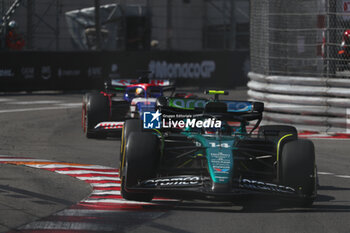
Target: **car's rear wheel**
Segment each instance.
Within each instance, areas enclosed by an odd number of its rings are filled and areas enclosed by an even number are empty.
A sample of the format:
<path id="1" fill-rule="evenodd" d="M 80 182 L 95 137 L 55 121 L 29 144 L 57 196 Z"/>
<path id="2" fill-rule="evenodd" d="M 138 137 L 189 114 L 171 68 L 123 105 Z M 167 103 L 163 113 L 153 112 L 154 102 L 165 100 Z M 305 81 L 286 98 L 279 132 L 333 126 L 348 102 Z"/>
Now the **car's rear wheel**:
<path id="1" fill-rule="evenodd" d="M 142 192 L 132 191 L 132 187 L 140 183 L 140 181 L 155 177 L 156 175 L 157 164 L 159 159 L 158 137 L 151 133 L 137 132 L 132 132 L 129 136 L 126 144 L 125 153 L 125 164 L 123 174 L 122 172 L 121 177 L 122 181 L 121 190 L 122 197 L 128 200 L 141 201 L 151 201 L 153 197 L 153 193 L 146 193 Z"/>
<path id="2" fill-rule="evenodd" d="M 281 157 L 279 163 L 280 164 L 279 169 L 279 179 L 281 184 L 295 189 L 299 197 L 300 198 L 294 199 L 295 203 L 304 206 L 311 206 L 317 194 L 317 176 L 316 171 L 315 156 L 314 145 L 310 140 L 298 139 L 299 140 L 290 141 L 285 144 L 282 150 Z"/>
<path id="3" fill-rule="evenodd" d="M 105 136 L 104 134 L 97 132 L 94 131 L 94 127 L 99 123 L 105 121 L 107 121 L 109 116 L 109 111 L 110 111 L 108 98 L 102 95 L 103 94 L 94 93 L 92 94 L 88 94 L 86 98 L 85 114 L 84 119 L 84 124 L 85 134 L 87 138 L 100 138 Z"/>

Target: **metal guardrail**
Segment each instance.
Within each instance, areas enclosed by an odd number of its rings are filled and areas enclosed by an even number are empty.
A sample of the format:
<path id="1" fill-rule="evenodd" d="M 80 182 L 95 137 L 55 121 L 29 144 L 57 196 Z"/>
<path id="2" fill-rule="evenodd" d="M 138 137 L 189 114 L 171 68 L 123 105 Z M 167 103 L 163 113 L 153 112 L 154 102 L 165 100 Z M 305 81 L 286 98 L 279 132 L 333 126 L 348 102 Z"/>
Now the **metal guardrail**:
<path id="1" fill-rule="evenodd" d="M 248 94 L 252 99 L 264 102 L 266 111 L 264 118 L 265 120 L 278 123 L 287 123 L 299 126 L 301 128 L 305 129 L 335 132 L 346 132 L 348 125 L 350 113 L 350 80 L 348 79 L 337 79 L 305 77 L 273 76 L 267 76 L 250 72 L 247 76 L 251 79 L 248 83 L 249 90 Z"/>

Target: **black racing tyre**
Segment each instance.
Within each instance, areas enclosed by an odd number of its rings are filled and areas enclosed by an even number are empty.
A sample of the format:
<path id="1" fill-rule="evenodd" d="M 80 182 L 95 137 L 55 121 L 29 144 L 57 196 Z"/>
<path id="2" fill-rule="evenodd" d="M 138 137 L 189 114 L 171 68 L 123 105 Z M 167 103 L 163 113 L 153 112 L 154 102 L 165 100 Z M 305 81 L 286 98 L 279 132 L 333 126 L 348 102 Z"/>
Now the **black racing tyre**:
<path id="1" fill-rule="evenodd" d="M 317 179 L 315 159 L 315 152 L 313 143 L 309 140 L 301 139 L 297 139 L 299 140 L 290 141 L 285 144 L 282 150 L 281 154 L 279 170 L 280 174 L 279 178 L 281 184 L 293 188 L 297 191 L 300 198 L 294 199 L 295 203 L 304 206 L 310 206 L 313 202 L 316 197 L 317 193 Z"/>
<path id="2" fill-rule="evenodd" d="M 286 125 L 266 125 L 260 127 L 258 133 L 259 137 L 264 138 L 267 140 L 275 142 L 278 142 L 283 136 L 290 134 L 294 135 L 289 138 L 292 138 L 294 140 L 298 138 L 298 134 L 296 128 L 292 126 Z"/>
<path id="3" fill-rule="evenodd" d="M 142 130 L 142 124 L 140 119 L 129 119 L 124 122 L 124 123 L 122 131 L 120 146 L 120 172 L 122 172 L 124 154 L 125 151 L 124 150 L 126 143 L 127 139 L 131 133 L 132 132 L 141 132 Z"/>
<path id="4" fill-rule="evenodd" d="M 139 181 L 148 179 L 156 177 L 157 164 L 159 160 L 159 154 L 158 140 L 157 136 L 151 133 L 139 132 L 132 132 L 129 136 L 126 146 L 125 153 L 125 164 L 124 171 L 122 177 L 121 193 L 123 197 L 128 200 L 141 201 L 151 201 L 153 197 L 152 193 L 133 192 L 127 189 L 138 184 Z"/>
<path id="5" fill-rule="evenodd" d="M 82 105 L 82 116 L 81 121 L 84 134 L 86 134 L 87 127 L 86 122 L 86 118 L 87 104 L 90 94 L 91 93 L 87 93 L 83 96 Z"/>
<path id="6" fill-rule="evenodd" d="M 98 93 L 91 93 L 86 96 L 86 97 L 85 118 L 85 134 L 87 138 L 100 138 L 105 137 L 105 135 L 94 131 L 94 128 L 98 123 L 109 120 L 109 115 L 110 109 L 109 104 L 108 97 Z"/>

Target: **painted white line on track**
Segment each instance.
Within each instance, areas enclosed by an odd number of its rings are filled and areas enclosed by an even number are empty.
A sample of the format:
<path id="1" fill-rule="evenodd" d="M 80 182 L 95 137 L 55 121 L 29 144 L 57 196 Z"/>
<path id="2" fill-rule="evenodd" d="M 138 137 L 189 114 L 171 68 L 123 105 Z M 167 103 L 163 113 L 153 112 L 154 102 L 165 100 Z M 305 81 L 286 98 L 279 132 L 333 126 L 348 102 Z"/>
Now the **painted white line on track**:
<path id="1" fill-rule="evenodd" d="M 350 179 L 350 176 L 348 175 L 334 175 L 337 177 L 341 178 L 345 178 Z"/>
<path id="2" fill-rule="evenodd" d="M 96 165 L 88 165 L 84 166 L 78 165 L 74 165 L 56 164 L 39 164 L 35 165 L 31 165 L 31 166 L 45 169 L 51 169 L 68 168 L 73 168 L 90 169 L 99 169 L 114 170 L 114 168 L 104 166 Z"/>
<path id="3" fill-rule="evenodd" d="M 111 199 L 105 198 L 107 199 L 102 198 L 100 199 L 88 199 L 81 202 L 79 203 L 99 203 L 103 204 L 103 203 L 120 204 L 128 204 L 145 205 L 157 205 L 156 203 L 146 202 L 130 201 L 123 199 Z"/>
<path id="4" fill-rule="evenodd" d="M 324 141 L 329 140 L 337 140 L 339 141 L 344 140 L 349 141 L 349 138 L 339 138 L 333 137 L 335 138 L 330 137 L 326 138 L 310 137 L 301 137 L 299 138 L 303 138 L 315 140 L 326 140 Z"/>
<path id="5" fill-rule="evenodd" d="M 55 214 L 55 216 L 77 216 L 81 217 L 90 216 L 95 216 L 101 214 L 119 213 L 132 212 L 134 211 L 118 210 L 104 210 L 86 209 L 65 209 L 67 210 L 63 210 Z"/>
<path id="6" fill-rule="evenodd" d="M 102 210 L 78 209 L 66 209 L 55 214 L 55 216 L 72 216 L 83 217 L 96 216 L 104 214 L 119 213 L 126 213 L 124 212 L 132 213 L 136 211 L 118 210 Z"/>
<path id="7" fill-rule="evenodd" d="M 334 173 L 324 172 L 316 172 L 320 175 L 334 175 Z"/>
<path id="8" fill-rule="evenodd" d="M 73 108 L 77 108 L 79 106 L 70 106 L 62 107 L 58 106 L 56 107 L 46 107 L 30 108 L 18 109 L 14 109 L 0 110 L 0 113 L 9 113 L 22 112 L 35 111 L 52 110 L 60 110 Z"/>
<path id="9" fill-rule="evenodd" d="M 0 158 L 0 163 L 1 161 L 12 162 L 54 162 L 50 160 L 38 159 L 8 159 Z"/>
<path id="10" fill-rule="evenodd" d="M 319 176 L 320 175 L 326 175 L 335 177 L 340 178 L 350 179 L 350 175 L 340 175 L 328 172 L 317 172 Z"/>
<path id="11" fill-rule="evenodd" d="M 70 175 L 71 173 L 71 175 L 88 174 L 98 174 L 113 175 L 117 175 L 120 173 L 116 172 L 112 172 L 98 171 L 91 171 L 85 170 L 87 171 L 82 170 L 74 171 L 57 171 L 59 170 L 55 171 L 57 173 Z"/>
<path id="12" fill-rule="evenodd" d="M 22 101 L 10 102 L 6 104 L 21 105 L 27 105 L 44 104 L 58 104 L 62 103 L 62 101 L 54 100 L 39 100 L 35 101 Z"/>
<path id="13" fill-rule="evenodd" d="M 164 212 L 160 211 L 154 211 L 144 212 L 132 210 L 99 210 L 79 209 L 68 209 L 60 212 L 54 215 L 54 216 L 67 217 L 102 217 L 107 215 L 109 217 L 113 216 L 117 217 L 121 215 L 125 216 L 126 214 L 128 218 L 137 218 L 135 219 L 142 217 L 156 217 L 162 214 Z"/>
<path id="14" fill-rule="evenodd" d="M 92 195 L 121 195 L 120 191 L 110 191 L 98 190 L 94 190 L 92 193 Z"/>
<path id="15" fill-rule="evenodd" d="M 105 177 L 101 176 L 97 177 L 81 177 L 77 176 L 76 178 L 83 180 L 87 180 L 100 181 L 107 180 L 120 181 L 120 179 L 119 178 L 111 177 Z"/>
<path id="16" fill-rule="evenodd" d="M 94 187 L 121 187 L 121 184 L 119 183 L 90 183 L 90 185 L 92 185 Z"/>
<path id="17" fill-rule="evenodd" d="M 92 223 L 84 222 L 73 222 L 53 221 L 35 221 L 37 222 L 30 223 L 24 226 L 21 230 L 52 230 L 66 230 L 87 231 L 85 232 L 94 231 L 100 232 L 103 231 L 116 231 L 115 226 L 106 224 L 107 223 L 101 224 Z"/>
<path id="18" fill-rule="evenodd" d="M 81 102 L 79 103 L 66 103 L 58 104 L 58 106 L 69 107 L 82 107 L 82 103 Z"/>

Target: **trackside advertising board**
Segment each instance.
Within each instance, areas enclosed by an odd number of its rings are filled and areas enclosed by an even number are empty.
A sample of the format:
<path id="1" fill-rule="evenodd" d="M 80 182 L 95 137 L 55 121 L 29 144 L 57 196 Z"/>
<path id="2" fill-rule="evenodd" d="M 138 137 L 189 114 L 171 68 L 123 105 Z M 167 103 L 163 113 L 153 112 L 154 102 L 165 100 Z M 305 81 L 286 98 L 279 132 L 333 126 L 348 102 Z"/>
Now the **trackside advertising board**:
<path id="1" fill-rule="evenodd" d="M 93 89 L 100 88 L 106 79 L 136 79 L 138 71 L 151 70 L 150 78 L 160 80 L 164 79 L 172 81 L 176 79 L 177 85 L 196 85 L 226 87 L 244 86 L 247 83 L 246 74 L 249 68 L 248 52 L 226 51 L 137 51 L 130 52 L 126 51 L 107 52 L 105 51 L 99 52 L 38 52 L 25 51 L 21 52 L 1 52 L 0 61 L 0 91 L 43 90 L 72 90 Z"/>

